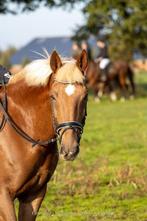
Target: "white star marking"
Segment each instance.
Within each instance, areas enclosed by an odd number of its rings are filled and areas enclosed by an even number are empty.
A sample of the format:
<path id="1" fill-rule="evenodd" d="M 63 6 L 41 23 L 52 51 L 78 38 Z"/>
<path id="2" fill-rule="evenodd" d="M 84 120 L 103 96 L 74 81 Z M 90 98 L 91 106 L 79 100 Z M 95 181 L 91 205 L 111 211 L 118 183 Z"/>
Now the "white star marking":
<path id="1" fill-rule="evenodd" d="M 76 89 L 74 85 L 69 84 L 65 89 L 65 93 L 69 96 L 72 96 L 70 95 L 74 94 L 75 90 Z"/>

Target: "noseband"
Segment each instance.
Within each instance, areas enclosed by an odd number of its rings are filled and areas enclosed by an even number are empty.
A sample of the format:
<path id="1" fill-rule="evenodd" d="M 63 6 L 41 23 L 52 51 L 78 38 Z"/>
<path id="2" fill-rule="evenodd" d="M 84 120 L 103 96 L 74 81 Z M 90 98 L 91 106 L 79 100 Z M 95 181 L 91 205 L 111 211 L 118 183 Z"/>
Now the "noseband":
<path id="1" fill-rule="evenodd" d="M 62 137 L 65 132 L 70 129 L 74 130 L 77 134 L 78 134 L 79 140 L 83 132 L 83 130 L 84 124 L 83 126 L 80 122 L 74 121 L 68 121 L 70 122 L 66 122 L 59 124 L 58 125 L 56 128 L 56 132 L 59 138 L 59 142 L 61 143 Z M 78 132 L 80 133 L 77 133 Z"/>

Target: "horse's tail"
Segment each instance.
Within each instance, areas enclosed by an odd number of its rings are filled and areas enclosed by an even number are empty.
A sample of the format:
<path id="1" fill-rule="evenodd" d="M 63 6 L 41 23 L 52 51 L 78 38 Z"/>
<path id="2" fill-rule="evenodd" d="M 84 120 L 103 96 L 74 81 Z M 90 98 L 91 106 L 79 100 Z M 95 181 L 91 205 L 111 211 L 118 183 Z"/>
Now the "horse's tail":
<path id="1" fill-rule="evenodd" d="M 136 89 L 134 79 L 134 73 L 131 67 L 128 65 L 127 76 L 130 82 L 131 87 L 132 91 L 132 95 L 135 95 L 136 91 Z"/>

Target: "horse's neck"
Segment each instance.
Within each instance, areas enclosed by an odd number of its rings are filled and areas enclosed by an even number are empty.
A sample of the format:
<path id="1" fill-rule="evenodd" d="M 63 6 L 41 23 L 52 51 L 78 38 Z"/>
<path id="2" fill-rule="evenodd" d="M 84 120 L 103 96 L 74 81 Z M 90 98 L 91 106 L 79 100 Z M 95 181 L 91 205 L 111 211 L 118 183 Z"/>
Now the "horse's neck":
<path id="1" fill-rule="evenodd" d="M 91 71 L 94 75 L 97 74 L 97 73 L 99 69 L 99 64 L 97 62 L 93 61 L 92 60 L 89 64 L 88 70 L 89 74 Z"/>
<path id="2" fill-rule="evenodd" d="M 23 130 L 35 139 L 39 139 L 46 140 L 54 135 L 53 125 L 52 118 L 52 113 L 51 106 L 49 100 L 49 93 L 47 87 L 29 87 L 22 82 L 20 82 L 15 85 L 11 85 L 8 89 L 8 109 L 9 113 L 13 119 L 22 130 Z"/>

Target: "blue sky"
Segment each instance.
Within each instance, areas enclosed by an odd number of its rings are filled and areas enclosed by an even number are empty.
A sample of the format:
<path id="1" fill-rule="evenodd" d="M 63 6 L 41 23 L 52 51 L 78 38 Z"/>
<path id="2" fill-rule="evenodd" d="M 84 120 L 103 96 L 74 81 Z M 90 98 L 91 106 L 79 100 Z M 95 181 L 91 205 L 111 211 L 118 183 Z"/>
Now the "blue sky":
<path id="1" fill-rule="evenodd" d="M 64 9 L 53 9 L 41 8 L 34 12 L 16 15 L 16 16 L 8 14 L 6 15 L 0 15 L 0 49 L 5 49 L 9 46 L 13 45 L 17 47 L 18 48 L 24 45 L 30 41 L 34 38 L 38 37 L 61 36 L 68 36 L 72 35 L 73 31 L 77 26 L 78 25 L 82 24 L 84 19 L 80 10 L 81 9 L 75 9 L 71 11 L 68 11 Z"/>

